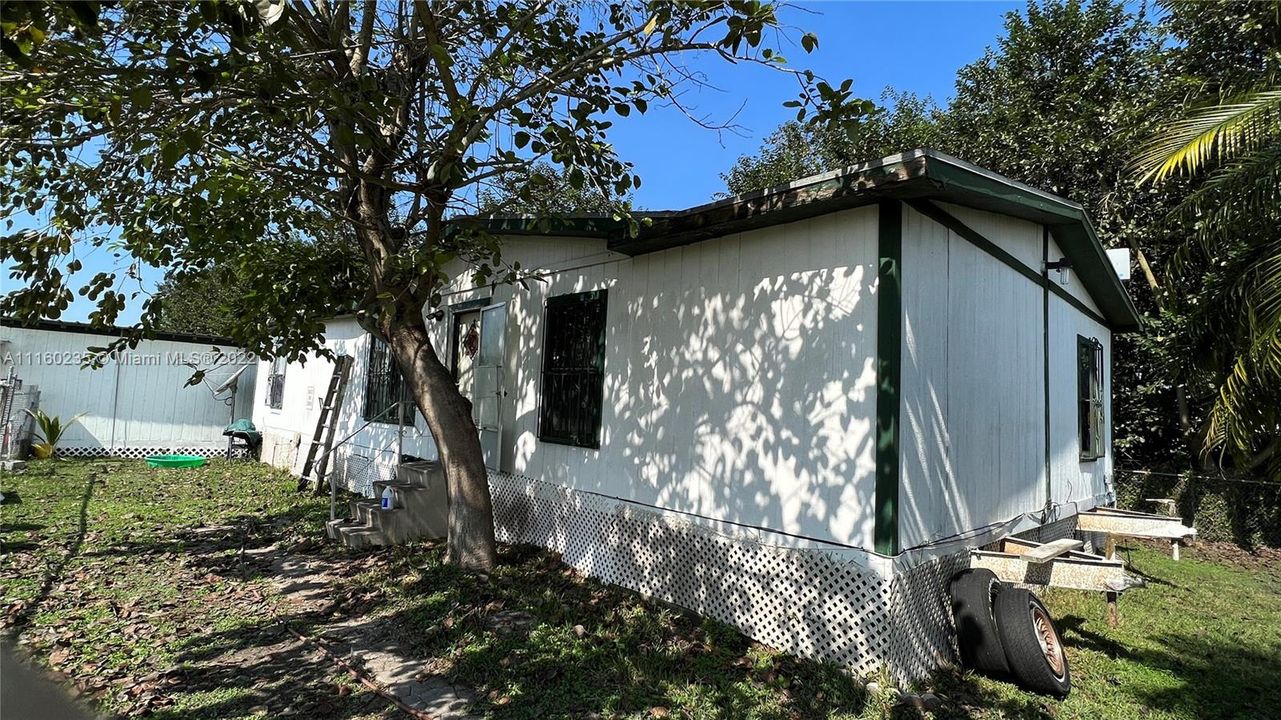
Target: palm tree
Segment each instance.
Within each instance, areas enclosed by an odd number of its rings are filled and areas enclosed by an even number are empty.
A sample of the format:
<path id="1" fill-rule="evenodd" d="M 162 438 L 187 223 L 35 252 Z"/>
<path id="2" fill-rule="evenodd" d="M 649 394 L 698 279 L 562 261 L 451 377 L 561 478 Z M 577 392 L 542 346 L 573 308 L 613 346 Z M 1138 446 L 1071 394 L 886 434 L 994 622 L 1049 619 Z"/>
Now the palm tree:
<path id="1" fill-rule="evenodd" d="M 1181 116 L 1160 127 L 1134 161 L 1140 183 L 1159 183 L 1180 175 L 1195 179 L 1198 184 L 1171 214 L 1174 227 L 1190 229 L 1188 240 L 1175 256 L 1173 271 L 1185 272 L 1196 254 L 1205 296 L 1216 300 L 1188 309 L 1188 349 L 1210 373 L 1214 391 L 1201 433 L 1203 450 L 1232 453 L 1243 468 L 1253 469 L 1266 462 L 1281 465 L 1281 84 L 1271 78 L 1241 93 L 1206 103 L 1192 103 Z"/>

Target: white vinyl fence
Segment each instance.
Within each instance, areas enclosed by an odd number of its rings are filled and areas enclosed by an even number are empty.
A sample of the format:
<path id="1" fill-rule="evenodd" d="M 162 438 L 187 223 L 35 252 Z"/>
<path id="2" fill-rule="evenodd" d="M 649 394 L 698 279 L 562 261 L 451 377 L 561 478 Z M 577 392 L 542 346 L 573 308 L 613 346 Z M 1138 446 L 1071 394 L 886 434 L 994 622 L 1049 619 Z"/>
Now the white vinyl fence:
<path id="1" fill-rule="evenodd" d="M 115 338 L 107 333 L 74 323 L 42 323 L 33 327 L 16 327 L 10 320 L 0 322 L 0 380 L 12 377 L 20 381 L 20 388 L 5 387 L 5 392 L 14 395 L 7 427 L 15 457 L 30 440 L 33 423 L 23 421 L 22 408 L 34 406 L 65 421 L 84 413 L 66 432 L 58 446 L 60 455 L 74 457 L 111 456 L 137 458 L 152 454 L 175 452 L 212 456 L 227 449 L 222 431 L 232 419 L 251 415 L 257 359 L 217 338 L 168 334 L 108 358 L 100 370 L 82 367 L 91 347 L 105 346 Z M 241 369 L 236 392 L 215 390 Z M 188 387 L 187 383 L 197 368 L 206 371 L 205 382 Z"/>

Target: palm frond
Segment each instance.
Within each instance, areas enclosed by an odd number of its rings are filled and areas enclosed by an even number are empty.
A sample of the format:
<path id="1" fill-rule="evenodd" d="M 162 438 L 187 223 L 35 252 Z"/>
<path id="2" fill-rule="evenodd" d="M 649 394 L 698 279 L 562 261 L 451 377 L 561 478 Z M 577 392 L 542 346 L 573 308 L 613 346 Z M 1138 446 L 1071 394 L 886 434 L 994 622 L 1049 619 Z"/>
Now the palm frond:
<path id="1" fill-rule="evenodd" d="M 1251 92 L 1230 101 L 1202 108 L 1165 126 L 1139 154 L 1134 163 L 1140 182 L 1160 181 L 1180 172 L 1194 174 L 1209 166 L 1214 160 L 1227 161 L 1258 148 L 1281 135 L 1281 88 L 1270 88 Z"/>
<path id="2" fill-rule="evenodd" d="M 1248 245 L 1262 246 L 1277 238 L 1277 228 L 1281 228 L 1281 140 L 1231 162 L 1216 170 L 1198 187 L 1186 196 L 1170 211 L 1165 220 L 1167 233 L 1185 238 L 1176 245 L 1168 261 L 1172 276 L 1185 276 L 1198 259 L 1222 259 L 1225 249 L 1243 242 Z"/>
<path id="3" fill-rule="evenodd" d="M 1267 246 L 1262 258 L 1254 254 L 1248 261 L 1249 269 L 1235 277 L 1222 294 L 1223 304 L 1202 314 L 1205 330 L 1218 336 L 1219 351 L 1226 356 L 1228 370 L 1220 380 L 1209 413 L 1205 452 L 1217 449 L 1246 457 L 1255 450 L 1261 437 L 1266 440 L 1281 435 L 1281 405 L 1276 399 L 1277 388 L 1281 387 L 1281 239 L 1274 238 Z"/>

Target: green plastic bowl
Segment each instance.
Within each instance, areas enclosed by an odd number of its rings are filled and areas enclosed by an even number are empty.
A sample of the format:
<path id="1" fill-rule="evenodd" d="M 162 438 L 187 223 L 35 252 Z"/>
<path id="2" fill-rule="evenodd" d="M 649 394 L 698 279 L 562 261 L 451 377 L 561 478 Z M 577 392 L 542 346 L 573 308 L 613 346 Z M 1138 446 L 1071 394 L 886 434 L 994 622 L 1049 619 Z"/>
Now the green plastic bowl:
<path id="1" fill-rule="evenodd" d="M 201 467 L 206 463 L 206 459 L 198 456 L 184 455 L 156 455 L 147 457 L 146 461 L 149 467 L 176 468 L 190 468 Z"/>

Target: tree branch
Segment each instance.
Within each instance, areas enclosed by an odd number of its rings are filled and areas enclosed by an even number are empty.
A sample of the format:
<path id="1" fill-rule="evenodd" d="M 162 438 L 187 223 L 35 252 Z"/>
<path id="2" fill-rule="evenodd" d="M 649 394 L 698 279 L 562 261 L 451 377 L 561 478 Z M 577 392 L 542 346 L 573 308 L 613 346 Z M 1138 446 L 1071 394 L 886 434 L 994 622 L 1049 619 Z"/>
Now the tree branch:
<path id="1" fill-rule="evenodd" d="M 373 36 L 374 23 L 377 13 L 377 5 L 376 0 L 365 0 L 363 13 L 361 21 L 361 25 L 350 60 L 350 70 L 352 75 L 356 77 L 363 75 L 366 69 Z"/>

